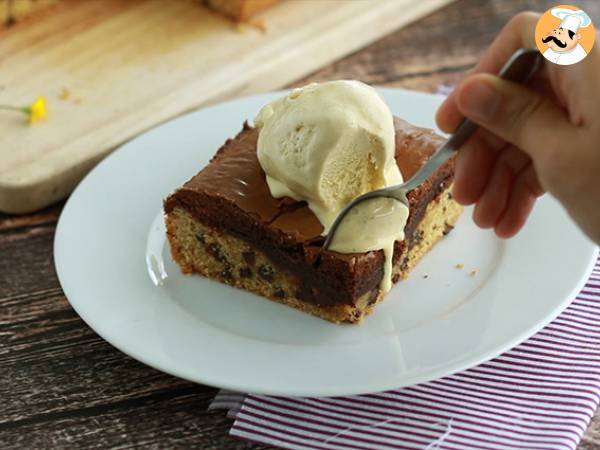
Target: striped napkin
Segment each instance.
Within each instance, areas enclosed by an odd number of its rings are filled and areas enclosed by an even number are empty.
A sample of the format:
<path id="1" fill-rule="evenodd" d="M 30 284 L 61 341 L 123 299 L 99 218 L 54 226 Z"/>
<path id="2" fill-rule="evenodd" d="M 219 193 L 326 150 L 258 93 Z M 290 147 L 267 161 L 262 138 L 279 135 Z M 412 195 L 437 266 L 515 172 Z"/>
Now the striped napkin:
<path id="1" fill-rule="evenodd" d="M 236 418 L 230 434 L 244 439 L 287 449 L 343 450 L 434 449 L 486 450 L 539 449 L 548 450 L 575 449 L 592 417 L 600 399 L 600 262 L 599 258 L 586 285 L 568 308 L 548 326 L 527 341 L 495 359 L 463 372 L 434 381 L 410 387 L 367 395 L 337 398 L 287 398 L 244 394 L 222 391 L 216 397 L 210 408 L 227 408 L 231 417 Z"/>

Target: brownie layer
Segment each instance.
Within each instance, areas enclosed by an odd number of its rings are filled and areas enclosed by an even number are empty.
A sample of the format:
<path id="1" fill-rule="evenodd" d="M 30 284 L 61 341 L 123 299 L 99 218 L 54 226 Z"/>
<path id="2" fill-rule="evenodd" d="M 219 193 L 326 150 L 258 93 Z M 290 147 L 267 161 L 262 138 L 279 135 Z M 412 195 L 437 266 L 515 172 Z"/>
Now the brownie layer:
<path id="1" fill-rule="evenodd" d="M 216 227 L 211 227 L 204 224 L 185 209 L 177 207 L 167 215 L 166 225 L 172 256 L 184 273 L 198 273 L 227 284 L 262 296 L 312 315 L 337 323 L 345 322 L 358 323 L 373 310 L 375 306 L 384 296 L 377 286 L 356 298 L 353 304 L 344 304 L 320 305 L 301 300 L 297 295 L 301 291 L 301 281 L 295 271 L 282 269 L 272 263 L 271 258 L 244 240 Z M 446 232 L 447 224 L 454 224 L 463 209 L 445 191 L 439 198 L 428 205 L 426 214 L 416 230 L 421 238 L 406 255 L 407 263 L 400 268 L 400 264 L 393 265 L 393 274 L 400 278 L 405 278 L 418 261 Z"/>
<path id="2" fill-rule="evenodd" d="M 167 199 L 164 206 L 167 213 L 180 206 L 204 224 L 223 230 L 244 240 L 264 253 L 279 267 L 293 271 L 301 278 L 301 291 L 296 294 L 300 300 L 320 305 L 353 304 L 360 296 L 376 287 L 383 276 L 383 251 L 378 251 L 356 254 L 343 254 L 321 250 L 323 227 L 305 203 L 288 198 L 275 199 L 271 195 L 256 155 L 257 131 L 245 124 L 243 130 L 233 139 L 229 139 L 219 150 L 208 165 Z M 450 184 L 453 176 L 453 161 L 449 161 L 420 186 L 408 194 L 410 213 L 405 230 L 406 240 L 395 243 L 394 265 L 407 256 L 407 251 L 419 241 L 420 236 L 415 231 L 425 212 L 428 204 L 438 197 Z M 396 137 L 396 161 L 405 179 L 410 178 L 436 150 L 444 140 L 430 130 L 415 127 L 399 119 L 395 119 Z"/>

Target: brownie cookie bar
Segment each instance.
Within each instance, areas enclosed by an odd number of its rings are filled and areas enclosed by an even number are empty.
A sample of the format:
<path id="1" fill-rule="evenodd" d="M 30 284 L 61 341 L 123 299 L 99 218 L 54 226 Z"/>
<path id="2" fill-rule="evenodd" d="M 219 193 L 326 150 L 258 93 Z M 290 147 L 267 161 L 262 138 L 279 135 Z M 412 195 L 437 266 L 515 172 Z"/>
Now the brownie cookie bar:
<path id="1" fill-rule="evenodd" d="M 184 273 L 196 273 L 263 296 L 333 322 L 359 323 L 383 297 L 379 287 L 383 274 L 384 255 L 382 250 L 355 254 L 344 254 L 322 250 L 322 225 L 306 204 L 286 197 L 278 199 L 272 197 L 256 154 L 258 131 L 245 123 L 242 131 L 223 145 L 205 168 L 166 199 L 164 204 L 167 232 L 173 258 Z M 437 241 L 451 230 L 463 209 L 453 199 L 450 191 L 455 165 L 452 158 L 420 186 L 408 194 L 410 213 L 405 229 L 405 240 L 395 242 L 393 260 L 393 282 L 405 277 L 418 261 Z M 429 158 L 444 140 L 432 131 L 414 126 L 395 117 L 396 161 L 405 180 L 409 179 Z"/>

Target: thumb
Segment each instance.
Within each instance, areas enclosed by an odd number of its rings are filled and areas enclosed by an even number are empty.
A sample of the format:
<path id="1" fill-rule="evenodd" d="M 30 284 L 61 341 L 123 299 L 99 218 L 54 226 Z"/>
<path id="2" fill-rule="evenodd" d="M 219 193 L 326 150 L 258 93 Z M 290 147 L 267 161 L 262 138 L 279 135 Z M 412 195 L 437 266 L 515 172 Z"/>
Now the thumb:
<path id="1" fill-rule="evenodd" d="M 457 106 L 462 114 L 506 141 L 516 146 L 536 160 L 543 152 L 547 155 L 549 151 L 556 148 L 561 138 L 571 133 L 573 127 L 565 113 L 555 103 L 529 88 L 488 74 L 478 74 L 469 78 L 459 87 L 456 98 Z"/>

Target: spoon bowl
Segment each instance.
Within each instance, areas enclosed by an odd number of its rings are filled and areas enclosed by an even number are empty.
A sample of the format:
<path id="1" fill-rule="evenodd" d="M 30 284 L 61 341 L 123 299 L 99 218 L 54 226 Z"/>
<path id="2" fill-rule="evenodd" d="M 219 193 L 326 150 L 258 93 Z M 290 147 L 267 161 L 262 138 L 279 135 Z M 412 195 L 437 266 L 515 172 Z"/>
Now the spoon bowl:
<path id="1" fill-rule="evenodd" d="M 460 148 L 473 134 L 478 128 L 477 124 L 465 118 L 452 135 L 417 172 L 413 177 L 404 183 L 372 191 L 361 195 L 346 205 L 338 215 L 329 230 L 322 248 L 326 250 L 331 244 L 336 231 L 342 221 L 349 211 L 366 200 L 379 197 L 386 197 L 396 199 L 409 207 L 407 193 L 418 186 L 430 176 Z M 505 64 L 499 73 L 500 78 L 517 83 L 526 83 L 539 68 L 543 61 L 543 57 L 537 49 L 531 48 L 523 48 L 516 51 Z"/>

